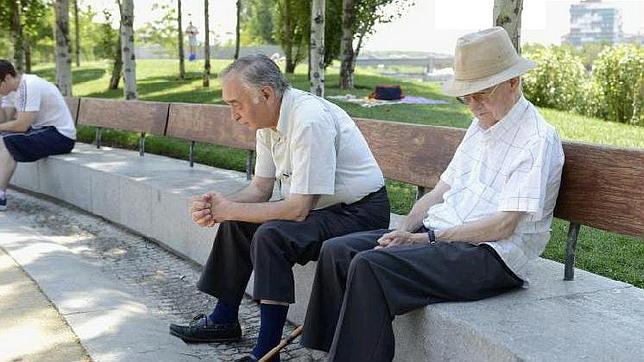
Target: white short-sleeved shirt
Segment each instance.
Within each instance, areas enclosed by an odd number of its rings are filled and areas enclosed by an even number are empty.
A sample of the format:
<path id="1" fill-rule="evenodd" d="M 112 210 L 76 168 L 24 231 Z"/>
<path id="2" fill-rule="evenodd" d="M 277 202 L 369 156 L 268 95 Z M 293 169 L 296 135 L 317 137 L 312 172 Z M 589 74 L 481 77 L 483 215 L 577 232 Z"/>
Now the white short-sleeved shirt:
<path id="1" fill-rule="evenodd" d="M 37 112 L 31 127 L 35 129 L 51 126 L 55 127 L 61 134 L 71 139 L 76 139 L 76 131 L 72 117 L 63 97 L 57 87 L 53 84 L 35 75 L 29 74 L 23 74 L 17 90 L 8 94 L 7 96 L 2 97 L 2 108 L 15 108 L 16 112 Z"/>
<path id="2" fill-rule="evenodd" d="M 379 189 L 385 185 L 383 175 L 362 134 L 348 114 L 338 106 L 312 94 L 295 89 L 289 88 L 283 95 L 277 129 L 259 129 L 256 134 L 256 150 L 257 154 L 255 172 L 257 176 L 276 179 L 280 185 L 282 197 L 286 197 L 291 194 L 317 194 L 322 195 L 315 208 L 317 209 L 340 203 L 350 204 Z"/>
<path id="3" fill-rule="evenodd" d="M 440 179 L 450 185 L 450 190 L 443 195 L 444 202 L 433 206 L 428 211 L 424 226 L 443 229 L 478 220 L 500 211 L 520 211 L 526 213 L 519 223 L 512 236 L 506 239 L 487 243 L 496 251 L 510 269 L 525 281 L 524 270 L 528 261 L 535 259 L 542 253 L 549 239 L 554 208 L 560 184 L 564 155 L 560 139 L 553 127 L 546 122 L 530 102 L 521 97 L 506 116 L 493 126 L 486 130 L 480 127 L 476 117 Z"/>

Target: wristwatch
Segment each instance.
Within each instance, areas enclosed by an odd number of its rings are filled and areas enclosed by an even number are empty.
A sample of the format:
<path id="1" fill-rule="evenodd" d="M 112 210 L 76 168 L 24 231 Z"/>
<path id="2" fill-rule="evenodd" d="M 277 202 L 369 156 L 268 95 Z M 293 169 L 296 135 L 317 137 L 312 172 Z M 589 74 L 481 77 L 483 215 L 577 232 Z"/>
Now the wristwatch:
<path id="1" fill-rule="evenodd" d="M 435 228 L 429 228 L 427 232 L 429 239 L 429 243 L 432 244 L 436 244 Z"/>

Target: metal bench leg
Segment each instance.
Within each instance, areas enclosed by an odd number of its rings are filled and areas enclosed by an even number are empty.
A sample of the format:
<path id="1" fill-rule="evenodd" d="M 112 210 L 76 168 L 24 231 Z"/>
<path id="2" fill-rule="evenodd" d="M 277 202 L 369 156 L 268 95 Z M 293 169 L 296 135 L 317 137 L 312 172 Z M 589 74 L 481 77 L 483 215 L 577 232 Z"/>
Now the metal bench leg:
<path id="1" fill-rule="evenodd" d="M 101 127 L 97 127 L 95 133 L 96 148 L 99 149 L 100 149 L 101 145 L 101 141 L 102 129 Z"/>
<path id="2" fill-rule="evenodd" d="M 416 201 L 423 197 L 426 191 L 425 187 L 423 186 L 416 186 Z"/>
<path id="3" fill-rule="evenodd" d="M 247 180 L 251 180 L 252 178 L 254 165 L 255 151 L 251 151 L 249 150 L 247 155 L 246 162 L 246 174 Z"/>
<path id="4" fill-rule="evenodd" d="M 195 141 L 191 141 L 189 149 L 189 163 L 190 167 L 193 167 L 194 165 L 194 155 Z"/>
<path id="5" fill-rule="evenodd" d="M 142 158 L 144 156 L 145 148 L 145 137 L 146 133 L 144 132 L 142 132 L 140 136 L 139 143 L 139 154 Z"/>
<path id="6" fill-rule="evenodd" d="M 574 223 L 570 223 L 568 233 L 568 237 L 566 245 L 565 261 L 565 265 L 564 280 L 568 281 L 572 281 L 574 279 L 574 275 L 575 253 L 577 240 L 581 225 Z"/>

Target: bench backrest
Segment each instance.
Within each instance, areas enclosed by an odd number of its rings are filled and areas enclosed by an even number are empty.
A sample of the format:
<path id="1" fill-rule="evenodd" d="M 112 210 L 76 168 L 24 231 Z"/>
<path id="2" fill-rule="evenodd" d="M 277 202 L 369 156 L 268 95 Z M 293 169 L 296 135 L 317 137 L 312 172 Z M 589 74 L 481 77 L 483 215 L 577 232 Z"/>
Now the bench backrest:
<path id="1" fill-rule="evenodd" d="M 78 113 L 78 125 L 93 126 L 118 129 L 137 132 L 143 132 L 158 135 L 164 135 L 167 121 L 169 104 L 164 102 L 130 101 L 87 98 L 82 98 L 80 102 L 80 109 Z"/>
<path id="2" fill-rule="evenodd" d="M 251 131 L 247 128 L 232 120 L 229 106 L 199 104 L 173 103 L 170 106 L 167 131 L 165 135 L 186 140 L 222 145 L 234 148 L 250 150 L 255 150 L 255 133 Z"/>
<path id="3" fill-rule="evenodd" d="M 568 221 L 614 232 L 640 237 L 644 236 L 644 150 L 618 148 L 569 142 L 564 142 L 565 162 L 555 216 Z M 170 136 L 186 140 L 222 145 L 240 149 L 255 150 L 255 134 L 231 119 L 229 106 L 199 104 L 122 101 L 84 98 L 79 101 L 78 124 L 121 129 Z M 385 176 L 392 179 L 432 189 L 447 166 L 465 133 L 463 129 L 380 121 L 365 119 L 356 119 L 356 123 L 364 135 Z M 78 99 L 67 98 L 68 105 L 72 111 Z"/>

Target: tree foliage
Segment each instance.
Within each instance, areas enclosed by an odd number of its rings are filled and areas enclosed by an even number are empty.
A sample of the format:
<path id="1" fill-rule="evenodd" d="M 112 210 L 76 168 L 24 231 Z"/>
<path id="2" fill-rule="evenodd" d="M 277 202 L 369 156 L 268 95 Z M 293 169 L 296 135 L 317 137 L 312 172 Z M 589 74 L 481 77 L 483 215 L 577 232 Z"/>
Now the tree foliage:
<path id="1" fill-rule="evenodd" d="M 310 2 L 298 0 L 277 0 L 277 22 L 276 37 L 285 53 L 286 63 L 286 73 L 293 73 L 296 65 L 306 58 L 308 54 L 308 48 L 310 28 Z"/>
<path id="2" fill-rule="evenodd" d="M 532 47 L 524 47 L 524 56 L 536 62 L 538 66 L 524 76 L 523 86 L 526 97 L 536 105 L 563 110 L 569 110 L 578 109 L 582 101 L 583 92 L 580 92 L 586 80 L 585 70 L 580 58 L 566 48 L 557 46 L 543 47 Z"/>
<path id="3" fill-rule="evenodd" d="M 177 25 L 178 17 L 177 10 L 176 8 L 165 3 L 155 3 L 152 7 L 152 11 L 160 10 L 164 13 L 160 18 L 146 23 L 137 31 L 137 34 L 144 42 L 156 44 L 162 46 L 167 53 L 172 54 L 176 54 L 178 47 Z"/>
<path id="4" fill-rule="evenodd" d="M 644 46 L 632 45 L 621 45 L 605 49 L 599 55 L 593 66 L 593 76 L 597 88 L 604 101 L 603 112 L 602 116 L 608 120 L 644 126 L 644 85 Z"/>

